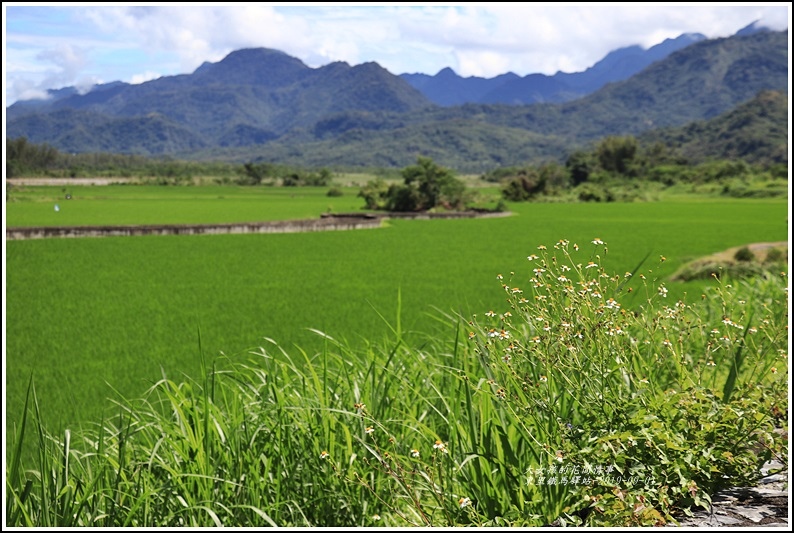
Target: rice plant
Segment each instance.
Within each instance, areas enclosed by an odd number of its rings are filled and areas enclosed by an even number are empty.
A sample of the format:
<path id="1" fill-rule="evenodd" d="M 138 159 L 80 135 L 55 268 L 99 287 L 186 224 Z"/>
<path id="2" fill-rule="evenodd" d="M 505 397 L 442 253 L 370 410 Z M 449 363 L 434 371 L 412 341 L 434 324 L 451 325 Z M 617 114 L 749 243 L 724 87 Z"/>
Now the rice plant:
<path id="1" fill-rule="evenodd" d="M 467 317 L 437 312 L 432 335 L 405 331 L 399 294 L 394 319 L 385 319 L 388 335 L 352 345 L 314 329 L 322 348 L 314 352 L 287 348 L 270 339 L 255 350 L 207 359 L 200 347 L 201 377 L 178 380 L 164 373 L 141 398 L 113 400 L 113 417 L 58 437 L 46 433 L 32 379 L 6 463 L 6 523 L 10 526 L 48 527 L 291 526 L 313 527 L 426 526 L 658 525 L 668 523 L 693 506 L 707 505 L 711 493 L 729 484 L 754 482 L 764 461 L 773 456 L 785 462 L 788 444 L 779 431 L 788 424 L 788 295 L 786 274 L 738 282 L 716 279 L 697 302 L 671 301 L 664 282 L 653 273 L 664 257 L 639 257 L 631 271 L 609 272 L 607 244 L 597 238 L 581 246 L 564 239 L 548 247 L 541 245 L 513 273 L 495 275 L 504 306 Z M 29 465 L 20 452 L 25 439 L 34 439 L 39 453 Z"/>

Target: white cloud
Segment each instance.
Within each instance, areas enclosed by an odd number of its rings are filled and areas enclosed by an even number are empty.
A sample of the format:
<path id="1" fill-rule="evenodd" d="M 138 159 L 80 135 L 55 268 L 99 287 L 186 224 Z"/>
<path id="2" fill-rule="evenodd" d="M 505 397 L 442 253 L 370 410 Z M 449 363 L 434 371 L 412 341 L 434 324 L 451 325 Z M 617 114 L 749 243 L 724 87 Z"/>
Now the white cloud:
<path id="1" fill-rule="evenodd" d="M 474 76 L 488 78 L 497 76 L 510 70 L 510 60 L 505 55 L 489 51 L 475 51 L 466 53 L 456 53 L 460 72 L 458 73 L 463 76 Z"/>
<path id="2" fill-rule="evenodd" d="M 43 88 L 38 84 L 32 81 L 24 79 L 9 80 L 9 93 L 15 95 L 15 99 L 23 100 L 34 99 L 47 99 L 49 96 L 46 89 Z M 14 103 L 9 100 L 7 104 Z"/>
<path id="3" fill-rule="evenodd" d="M 512 4 L 499 3 L 466 8 L 442 10 L 431 8 L 423 11 L 420 16 L 407 18 L 401 22 L 401 28 L 407 38 L 420 40 L 427 45 L 444 46 L 454 49 L 461 75 L 475 75 L 492 69 L 488 65 L 505 64 L 507 69 L 522 75 L 533 73 L 553 74 L 559 70 L 571 72 L 587 69 L 614 49 L 636 44 L 648 48 L 668 38 L 674 38 L 683 33 L 700 32 L 711 38 L 728 36 L 755 20 L 769 21 L 774 30 L 788 27 L 789 12 L 786 6 L 675 6 L 660 4 L 623 4 L 617 5 L 516 3 Z M 478 64 L 479 58 L 488 58 L 489 64 Z"/>
<path id="4" fill-rule="evenodd" d="M 95 85 L 103 83 L 100 78 L 93 76 L 81 76 L 72 84 L 75 88 L 79 94 L 84 94 L 91 90 Z"/>
<path id="5" fill-rule="evenodd" d="M 69 44 L 63 44 L 56 48 L 46 49 L 37 54 L 37 59 L 47 62 L 52 63 L 67 76 L 79 71 L 86 66 L 87 63 L 85 50 Z"/>
<path id="6" fill-rule="evenodd" d="M 84 15 L 105 33 L 122 33 L 139 43 L 142 48 L 151 53 L 167 50 L 178 56 L 183 72 L 190 72 L 206 61 L 218 61 L 230 52 L 241 48 L 265 46 L 295 53 L 308 54 L 311 50 L 311 42 L 307 45 L 304 35 L 310 33 L 302 20 L 289 20 L 274 11 L 272 7 L 260 5 L 246 5 L 237 7 L 195 6 L 188 8 L 183 6 L 88 8 Z"/>
<path id="7" fill-rule="evenodd" d="M 522 75 L 533 73 L 577 72 L 589 67 L 616 48 L 637 44 L 646 48 L 685 32 L 699 32 L 711 37 L 728 36 L 757 19 L 777 30 L 788 27 L 791 12 L 788 4 L 761 5 L 669 4 L 648 3 L 596 4 L 497 3 L 448 6 L 414 6 L 403 4 L 372 6 L 243 4 L 134 6 L 90 4 L 63 8 L 10 11 L 12 23 L 6 21 L 8 96 L 10 102 L 26 91 L 54 88 L 98 78 L 139 83 L 157 76 L 191 72 L 206 61 L 219 61 L 231 51 L 248 47 L 266 47 L 282 50 L 314 68 L 335 61 L 345 61 L 353 65 L 374 60 L 393 73 L 418 72 L 433 74 L 448 66 L 463 76 L 493 76 L 509 71 Z M 56 20 L 47 18 L 57 12 Z"/>
<path id="8" fill-rule="evenodd" d="M 88 63 L 86 50 L 78 46 L 60 43 L 61 45 L 43 49 L 34 53 L 32 49 L 28 48 L 18 53 L 6 69 L 6 100 L 8 105 L 19 99 L 45 99 L 49 97 L 47 90 L 72 85 L 80 91 L 88 90 L 98 78 L 82 73 Z"/>
<path id="9" fill-rule="evenodd" d="M 134 84 L 140 84 L 152 80 L 159 78 L 162 76 L 161 74 L 153 71 L 147 71 L 140 74 L 136 74 L 131 77 L 129 83 Z"/>

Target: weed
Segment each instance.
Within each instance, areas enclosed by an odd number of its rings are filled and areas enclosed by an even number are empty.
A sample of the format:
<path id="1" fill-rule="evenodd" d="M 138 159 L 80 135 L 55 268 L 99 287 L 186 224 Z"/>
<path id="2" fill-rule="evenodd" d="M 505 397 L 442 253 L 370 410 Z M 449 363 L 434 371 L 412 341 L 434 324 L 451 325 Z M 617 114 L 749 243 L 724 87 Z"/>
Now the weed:
<path id="1" fill-rule="evenodd" d="M 315 329 L 323 348 L 312 354 L 298 348 L 290 351 L 270 340 L 259 349 L 206 362 L 200 347 L 200 379 L 177 382 L 164 374 L 141 399 L 115 401 L 117 417 L 55 439 L 44 430 L 36 390 L 31 379 L 7 470 L 6 522 L 10 526 L 59 527 L 347 526 L 540 526 L 553 523 L 618 526 L 657 525 L 675 521 L 679 512 L 708 504 L 711 493 L 730 484 L 755 482 L 762 463 L 773 456 L 786 463 L 787 443 L 776 430 L 788 423 L 788 302 L 785 275 L 741 281 L 717 279 L 696 304 L 673 299 L 644 257 L 628 272 L 611 273 L 606 269 L 607 243 L 596 238 L 584 248 L 563 239 L 550 248 L 540 245 L 521 272 L 496 276 L 505 305 L 467 319 L 439 312 L 437 332 L 415 341 L 403 329 L 401 294 L 386 339 L 351 346 Z M 32 467 L 23 463 L 22 445 L 32 432 L 38 452 Z"/>

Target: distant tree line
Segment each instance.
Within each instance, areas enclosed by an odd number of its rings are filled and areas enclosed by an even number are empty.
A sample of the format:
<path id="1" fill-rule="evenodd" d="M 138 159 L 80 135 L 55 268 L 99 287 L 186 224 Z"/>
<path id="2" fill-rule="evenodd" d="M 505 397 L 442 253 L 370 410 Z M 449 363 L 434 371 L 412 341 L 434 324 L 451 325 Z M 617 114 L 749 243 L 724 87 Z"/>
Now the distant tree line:
<path id="1" fill-rule="evenodd" d="M 15 139 L 6 139 L 6 151 L 5 172 L 7 178 L 12 178 L 32 172 L 42 172 L 55 167 L 61 154 L 54 148 L 46 144 L 38 145 L 30 143 L 23 137 Z"/>
<path id="2" fill-rule="evenodd" d="M 780 194 L 781 187 L 752 187 L 753 183 L 787 180 L 788 172 L 786 163 L 759 164 L 753 165 L 742 160 L 714 160 L 692 164 L 660 142 L 642 145 L 634 136 L 610 136 L 602 139 L 591 150 L 581 149 L 572 152 L 562 164 L 554 161 L 536 165 L 497 168 L 480 176 L 483 180 L 500 184 L 503 199 L 513 201 L 549 200 L 562 197 L 584 201 L 605 202 L 635 200 L 654 183 L 664 187 L 685 184 L 692 186 L 710 185 L 710 189 L 732 196 L 770 196 Z"/>
<path id="3" fill-rule="evenodd" d="M 749 163 L 742 159 L 721 159 L 693 162 L 660 141 L 642 142 L 632 136 L 610 136 L 602 139 L 590 148 L 579 148 L 560 161 L 496 168 L 482 175 L 482 180 L 500 184 L 502 201 L 575 201 L 604 202 L 646 199 L 650 190 L 671 187 L 688 187 L 687 192 L 708 192 L 737 197 L 776 196 L 787 193 L 788 162 L 769 162 Z M 208 178 L 216 182 L 253 186 L 332 186 L 332 172 L 326 168 L 315 170 L 268 162 L 249 162 L 242 164 L 218 161 L 186 161 L 165 157 L 153 158 L 144 156 L 103 153 L 66 154 L 46 144 L 34 144 L 21 137 L 6 140 L 6 177 L 47 177 L 70 178 L 84 177 L 139 178 L 146 182 L 158 184 L 192 184 L 195 178 Z M 431 158 L 420 156 L 415 163 L 400 170 L 383 169 L 373 172 L 377 177 L 360 189 L 359 195 L 369 210 L 416 211 L 435 209 L 459 210 L 483 201 L 456 176 L 453 170 L 436 164 Z"/>
<path id="4" fill-rule="evenodd" d="M 331 185 L 332 172 L 325 168 L 313 171 L 287 165 L 279 165 L 267 162 L 238 164 L 214 161 L 187 161 L 164 157 L 157 158 L 134 155 L 103 153 L 82 153 L 78 154 L 64 153 L 49 145 L 31 143 L 24 137 L 6 140 L 6 177 L 44 177 L 67 178 L 91 177 L 128 178 L 142 178 L 156 184 L 190 184 L 195 177 L 210 177 L 219 182 L 247 185 L 320 186 Z"/>
<path id="5" fill-rule="evenodd" d="M 265 162 L 257 164 L 251 162 L 243 164 L 240 178 L 235 181 L 242 185 L 281 185 L 289 187 L 304 186 L 330 186 L 332 179 L 332 173 L 327 168 L 323 168 L 316 172 L 289 166 Z"/>
<path id="6" fill-rule="evenodd" d="M 43 177 L 66 178 L 93 177 L 126 178 L 149 178 L 158 183 L 173 183 L 188 182 L 195 176 L 234 176 L 240 173 L 239 165 L 222 162 L 203 162 L 178 160 L 170 157 L 161 157 L 155 158 L 137 155 L 106 153 L 64 153 L 47 144 L 37 144 L 29 142 L 24 136 L 13 139 L 6 138 L 6 177 Z"/>

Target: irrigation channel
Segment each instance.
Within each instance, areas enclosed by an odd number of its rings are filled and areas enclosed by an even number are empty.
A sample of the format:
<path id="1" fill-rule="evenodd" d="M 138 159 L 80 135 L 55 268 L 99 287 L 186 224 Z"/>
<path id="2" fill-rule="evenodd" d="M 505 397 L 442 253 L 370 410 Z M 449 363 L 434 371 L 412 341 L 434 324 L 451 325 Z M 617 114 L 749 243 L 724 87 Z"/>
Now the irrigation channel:
<path id="1" fill-rule="evenodd" d="M 27 239 L 159 235 L 233 234 L 256 233 L 287 233 L 380 228 L 383 220 L 395 218 L 408 219 L 446 219 L 496 217 L 510 216 L 511 212 L 493 212 L 464 211 L 444 213 L 391 213 L 387 214 L 357 213 L 324 214 L 318 219 L 291 220 L 239 223 L 207 224 L 132 225 L 114 226 L 60 226 L 10 227 L 6 228 L 6 240 L 22 240 Z"/>

